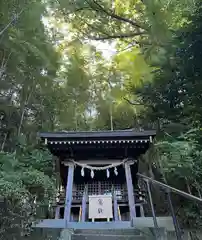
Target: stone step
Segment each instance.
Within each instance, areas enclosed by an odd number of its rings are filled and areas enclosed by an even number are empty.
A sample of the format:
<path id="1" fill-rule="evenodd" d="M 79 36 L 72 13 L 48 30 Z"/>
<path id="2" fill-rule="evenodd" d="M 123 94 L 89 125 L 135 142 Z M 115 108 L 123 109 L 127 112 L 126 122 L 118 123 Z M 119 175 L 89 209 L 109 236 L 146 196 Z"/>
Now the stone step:
<path id="1" fill-rule="evenodd" d="M 105 235 L 130 235 L 134 236 L 138 235 L 137 236 L 141 235 L 141 231 L 138 229 L 130 228 L 132 229 L 78 229 L 73 232 L 76 234 L 85 234 L 83 235 L 87 234 L 102 235 L 100 234 Z"/>
<path id="2" fill-rule="evenodd" d="M 155 238 L 153 233 L 148 229 L 144 229 L 140 230 L 131 228 L 127 229 L 73 229 L 63 229 L 61 233 L 60 240 L 154 240 Z"/>
<path id="3" fill-rule="evenodd" d="M 71 240 L 145 240 L 147 239 L 143 236 L 126 235 L 107 235 L 101 234 L 103 235 L 93 234 L 73 234 Z"/>
<path id="4" fill-rule="evenodd" d="M 130 229 L 80 229 L 74 230 L 74 234 L 72 236 L 72 240 L 146 240 L 146 239 L 143 235 L 140 230 L 132 228 L 128 228 Z"/>

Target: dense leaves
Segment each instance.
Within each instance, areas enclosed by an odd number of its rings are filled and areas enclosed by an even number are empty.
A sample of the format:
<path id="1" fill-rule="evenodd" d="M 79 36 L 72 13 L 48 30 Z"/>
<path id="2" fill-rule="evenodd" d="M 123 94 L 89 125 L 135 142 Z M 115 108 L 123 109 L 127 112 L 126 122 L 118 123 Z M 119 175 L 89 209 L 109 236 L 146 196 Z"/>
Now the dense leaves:
<path id="1" fill-rule="evenodd" d="M 1 235 L 6 239 L 11 239 L 14 237 L 21 237 L 29 232 L 27 227 L 38 217 L 34 214 L 38 204 L 42 204 L 48 208 L 49 202 L 55 195 L 55 179 L 52 171 L 48 170 L 52 164 L 52 157 L 47 153 L 34 150 L 34 151 L 16 155 L 15 153 L 0 153 L 0 187 L 1 205 L 0 209 L 1 223 Z"/>
<path id="2" fill-rule="evenodd" d="M 202 11 L 200 2 L 197 9 L 188 19 L 189 23 L 184 26 L 176 32 L 171 44 L 173 53 L 169 56 L 169 60 L 161 67 L 159 72 L 155 74 L 152 82 L 141 87 L 137 88 L 133 87 L 133 91 L 147 106 L 150 105 L 150 109 L 147 113 L 147 117 L 151 119 L 157 119 L 160 121 L 161 133 L 159 136 L 159 141 L 156 145 L 160 153 L 159 160 L 163 174 L 167 182 L 187 192 L 201 197 L 201 165 L 202 161 L 201 152 L 201 110 L 201 67 L 198 65 L 201 60 L 201 36 Z M 186 209 L 180 210 L 181 220 L 190 226 L 201 225 L 201 220 L 198 214 L 199 210 L 195 204 L 185 203 Z M 176 205 L 181 202 L 175 202 Z M 184 216 L 186 220 L 182 219 Z"/>
<path id="3" fill-rule="evenodd" d="M 55 191 L 55 184 L 52 157 L 47 153 L 32 149 L 36 144 L 36 132 L 46 124 L 46 118 L 49 118 L 52 113 L 47 110 L 54 107 L 49 105 L 49 98 L 54 92 L 57 86 L 54 80 L 58 67 L 58 62 L 59 56 L 55 50 L 41 20 L 41 16 L 45 13 L 45 5 L 38 1 L 4 1 L 0 3 L 0 17 L 1 21 L 0 28 L 0 111 L 1 118 L 0 129 L 0 142 L 1 146 L 0 161 L 0 192 L 1 200 L 0 215 L 1 221 L 0 234 L 3 239 L 21 239 L 27 232 L 27 228 L 35 218 L 34 202 L 42 203 L 48 206 L 49 200 L 53 198 Z"/>

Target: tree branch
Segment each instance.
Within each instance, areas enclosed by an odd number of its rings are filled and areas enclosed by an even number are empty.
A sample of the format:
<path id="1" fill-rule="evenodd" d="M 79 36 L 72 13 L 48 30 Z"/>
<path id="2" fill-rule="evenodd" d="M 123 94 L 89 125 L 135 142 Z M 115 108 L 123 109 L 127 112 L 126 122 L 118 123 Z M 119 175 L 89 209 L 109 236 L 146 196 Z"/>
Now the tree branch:
<path id="1" fill-rule="evenodd" d="M 106 40 L 111 39 L 115 39 L 119 38 L 117 39 L 129 38 L 141 35 L 146 34 L 146 32 L 141 32 L 143 33 L 130 33 L 126 34 L 112 35 L 111 36 L 109 35 L 101 37 L 89 37 L 91 36 L 87 37 L 92 40 Z"/>
<path id="2" fill-rule="evenodd" d="M 87 0 L 86 1 L 92 9 L 96 10 L 100 10 L 101 11 L 110 17 L 117 20 L 128 23 L 135 27 L 146 30 L 145 27 L 144 27 L 137 23 L 132 20 L 126 18 L 118 15 L 112 12 L 107 11 L 105 8 L 100 5 L 97 1 L 93 0 L 93 3 L 95 4 L 92 4 Z"/>
<path id="3" fill-rule="evenodd" d="M 130 100 L 124 97 L 124 100 L 128 102 L 129 104 L 134 105 L 145 105 L 143 103 L 137 102 L 133 102 Z"/>
<path id="4" fill-rule="evenodd" d="M 77 12 L 87 10 L 91 10 L 91 8 L 89 7 L 83 7 L 75 9 L 72 13 L 76 13 Z"/>
<path id="5" fill-rule="evenodd" d="M 83 21 L 86 25 L 89 25 L 87 26 L 93 30 L 98 31 L 102 34 L 107 36 L 109 35 L 105 32 L 101 30 L 97 27 L 91 24 L 90 24 L 86 21 L 85 20 L 85 19 L 80 18 L 82 22 Z M 97 40 L 95 39 L 96 37 L 95 38 L 88 36 L 87 37 L 88 39 Z"/>
<path id="6" fill-rule="evenodd" d="M 152 110 L 154 110 L 154 106 L 152 105 L 150 105 L 139 102 L 135 101 L 137 102 L 132 102 L 132 101 L 124 97 L 124 100 L 128 102 L 129 104 L 139 106 L 137 105 L 142 106 L 144 106 L 152 108 Z"/>

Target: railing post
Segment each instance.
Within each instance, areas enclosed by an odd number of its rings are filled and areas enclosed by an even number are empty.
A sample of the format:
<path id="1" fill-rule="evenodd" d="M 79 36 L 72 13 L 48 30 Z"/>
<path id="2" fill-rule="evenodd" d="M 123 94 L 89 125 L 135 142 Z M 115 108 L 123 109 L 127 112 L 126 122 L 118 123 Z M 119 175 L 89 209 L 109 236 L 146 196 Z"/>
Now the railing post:
<path id="1" fill-rule="evenodd" d="M 166 193 L 168 201 L 169 206 L 171 213 L 174 226 L 177 239 L 178 240 L 182 240 L 182 237 L 180 228 L 175 214 L 172 203 L 170 192 L 170 190 L 166 190 Z"/>
<path id="2" fill-rule="evenodd" d="M 151 208 L 153 220 L 154 224 L 155 236 L 157 240 L 160 238 L 159 233 L 159 229 L 156 216 L 154 207 L 152 197 L 150 185 L 149 181 L 146 179 L 145 180 L 147 187 L 148 195 Z"/>
<path id="3" fill-rule="evenodd" d="M 64 218 L 66 222 L 70 222 L 71 212 L 72 195 L 73 186 L 74 170 L 74 166 L 71 162 L 68 167 L 68 172 L 67 181 L 66 190 L 65 205 Z"/>

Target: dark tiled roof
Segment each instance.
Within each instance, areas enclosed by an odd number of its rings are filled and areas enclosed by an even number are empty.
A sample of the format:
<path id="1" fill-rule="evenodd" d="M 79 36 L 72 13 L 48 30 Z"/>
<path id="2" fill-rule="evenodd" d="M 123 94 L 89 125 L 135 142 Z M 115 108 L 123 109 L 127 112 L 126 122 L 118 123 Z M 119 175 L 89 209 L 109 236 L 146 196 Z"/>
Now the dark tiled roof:
<path id="1" fill-rule="evenodd" d="M 129 129 L 129 130 L 107 131 L 85 131 L 77 132 L 72 131 L 52 132 L 42 132 L 38 134 L 39 137 L 45 139 L 43 138 L 56 139 L 78 139 L 95 138 L 132 138 L 151 137 L 149 136 L 153 137 L 156 135 L 156 131 L 154 130 L 141 131 L 137 131 L 133 129 Z"/>

